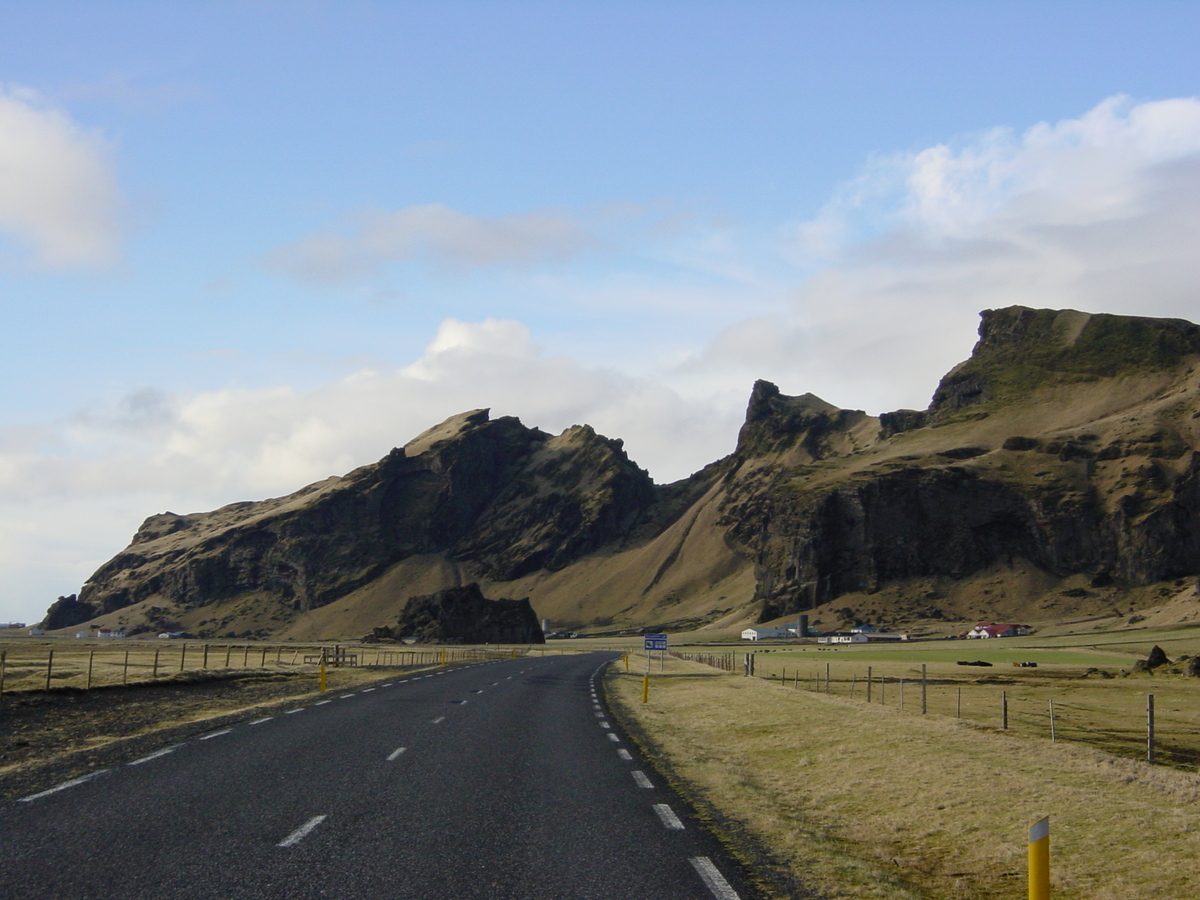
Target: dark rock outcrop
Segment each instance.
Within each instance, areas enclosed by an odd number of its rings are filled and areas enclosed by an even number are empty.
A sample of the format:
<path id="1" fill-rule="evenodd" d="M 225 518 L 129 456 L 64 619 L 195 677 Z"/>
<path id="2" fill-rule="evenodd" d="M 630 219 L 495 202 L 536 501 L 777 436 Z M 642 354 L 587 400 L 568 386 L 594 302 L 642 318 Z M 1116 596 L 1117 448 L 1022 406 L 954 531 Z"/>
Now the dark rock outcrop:
<path id="1" fill-rule="evenodd" d="M 79 601 L 75 593 L 68 596 L 60 596 L 48 609 L 45 617 L 41 625 L 42 629 L 51 630 L 71 627 L 85 622 L 96 616 L 98 611 L 92 604 Z"/>
<path id="2" fill-rule="evenodd" d="M 528 598 L 488 600 L 475 582 L 465 586 L 411 598 L 391 634 L 396 639 L 414 638 L 423 643 L 460 643 L 477 644 L 492 643 L 519 644 L 544 643 L 544 635 Z"/>

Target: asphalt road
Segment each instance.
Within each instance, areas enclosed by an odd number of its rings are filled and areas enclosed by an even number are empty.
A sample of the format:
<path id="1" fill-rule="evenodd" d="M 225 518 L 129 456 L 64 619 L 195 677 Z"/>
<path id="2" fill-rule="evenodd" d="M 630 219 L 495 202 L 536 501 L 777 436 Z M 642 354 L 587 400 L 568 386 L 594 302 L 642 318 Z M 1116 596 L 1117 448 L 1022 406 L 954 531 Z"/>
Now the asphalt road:
<path id="1" fill-rule="evenodd" d="M 171 898 L 310 898 L 448 900 L 748 900 L 753 895 L 729 861 L 607 717 L 597 673 L 614 653 L 496 661 L 408 676 L 346 695 L 332 693 L 271 717 L 243 722 L 0 805 L 0 895 L 7 900 L 143 900 Z"/>

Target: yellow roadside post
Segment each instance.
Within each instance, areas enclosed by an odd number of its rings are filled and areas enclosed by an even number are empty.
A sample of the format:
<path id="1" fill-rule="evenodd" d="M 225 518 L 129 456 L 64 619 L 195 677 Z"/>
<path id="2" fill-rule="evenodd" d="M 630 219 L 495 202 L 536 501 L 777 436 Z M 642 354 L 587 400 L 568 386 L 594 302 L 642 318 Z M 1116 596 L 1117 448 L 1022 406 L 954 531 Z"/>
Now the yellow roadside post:
<path id="1" fill-rule="evenodd" d="M 323 648 L 320 662 L 319 679 L 319 688 L 320 692 L 327 692 L 326 650 Z"/>
<path id="2" fill-rule="evenodd" d="M 643 694 L 642 699 L 643 703 L 647 703 L 649 694 L 649 677 L 648 673 L 644 675 L 643 686 Z"/>
<path id="3" fill-rule="evenodd" d="M 1028 900 L 1050 900 L 1050 863 L 1049 816 L 1037 821 L 1029 830 L 1028 855 L 1029 872 L 1028 881 Z"/>
<path id="4" fill-rule="evenodd" d="M 623 656 L 624 662 L 624 666 L 625 672 L 629 672 L 629 661 L 630 655 L 627 651 Z"/>

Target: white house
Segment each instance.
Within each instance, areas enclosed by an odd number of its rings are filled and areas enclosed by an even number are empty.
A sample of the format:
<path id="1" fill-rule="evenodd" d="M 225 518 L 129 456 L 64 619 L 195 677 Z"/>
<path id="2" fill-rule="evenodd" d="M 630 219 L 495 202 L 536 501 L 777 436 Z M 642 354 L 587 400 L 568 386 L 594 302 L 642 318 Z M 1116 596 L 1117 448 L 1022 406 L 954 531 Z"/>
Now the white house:
<path id="1" fill-rule="evenodd" d="M 863 631 L 856 629 L 849 632 L 835 632 L 818 637 L 818 643 L 833 644 L 852 644 L 882 642 L 899 642 L 909 640 L 909 635 L 902 633 L 883 633 Z"/>
<path id="2" fill-rule="evenodd" d="M 1028 625 L 1014 624 L 999 624 L 988 622 L 982 622 L 966 634 L 966 638 L 979 639 L 1002 637 L 1022 636 L 1030 634 L 1032 629 Z"/>

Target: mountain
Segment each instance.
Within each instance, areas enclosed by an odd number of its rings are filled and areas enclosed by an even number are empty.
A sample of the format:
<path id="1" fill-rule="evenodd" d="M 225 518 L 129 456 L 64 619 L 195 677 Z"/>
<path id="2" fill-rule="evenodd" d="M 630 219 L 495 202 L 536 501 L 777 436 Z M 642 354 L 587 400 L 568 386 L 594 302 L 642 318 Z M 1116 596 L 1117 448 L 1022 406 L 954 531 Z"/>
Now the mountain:
<path id="1" fill-rule="evenodd" d="M 893 623 L 999 617 L 1041 619 L 1100 612 L 1120 613 L 1179 595 L 1182 617 L 1191 616 L 1200 564 L 1200 391 L 1200 326 L 1183 321 L 1012 307 L 984 312 L 972 356 L 943 377 L 927 410 L 900 410 L 876 416 L 837 408 L 810 394 L 789 397 L 768 381 L 755 383 L 734 453 L 680 482 L 656 486 L 614 440 L 577 425 L 555 436 L 479 409 L 450 418 L 378 462 L 274 500 L 234 504 L 209 513 L 151 516 L 126 548 L 96 572 L 79 594 L 52 605 L 46 624 L 168 622 L 205 635 L 350 636 L 395 622 L 409 597 L 478 582 L 486 595 L 529 596 L 537 613 L 562 627 L 727 628 L 808 611 L 828 626 L 851 620 Z"/>

